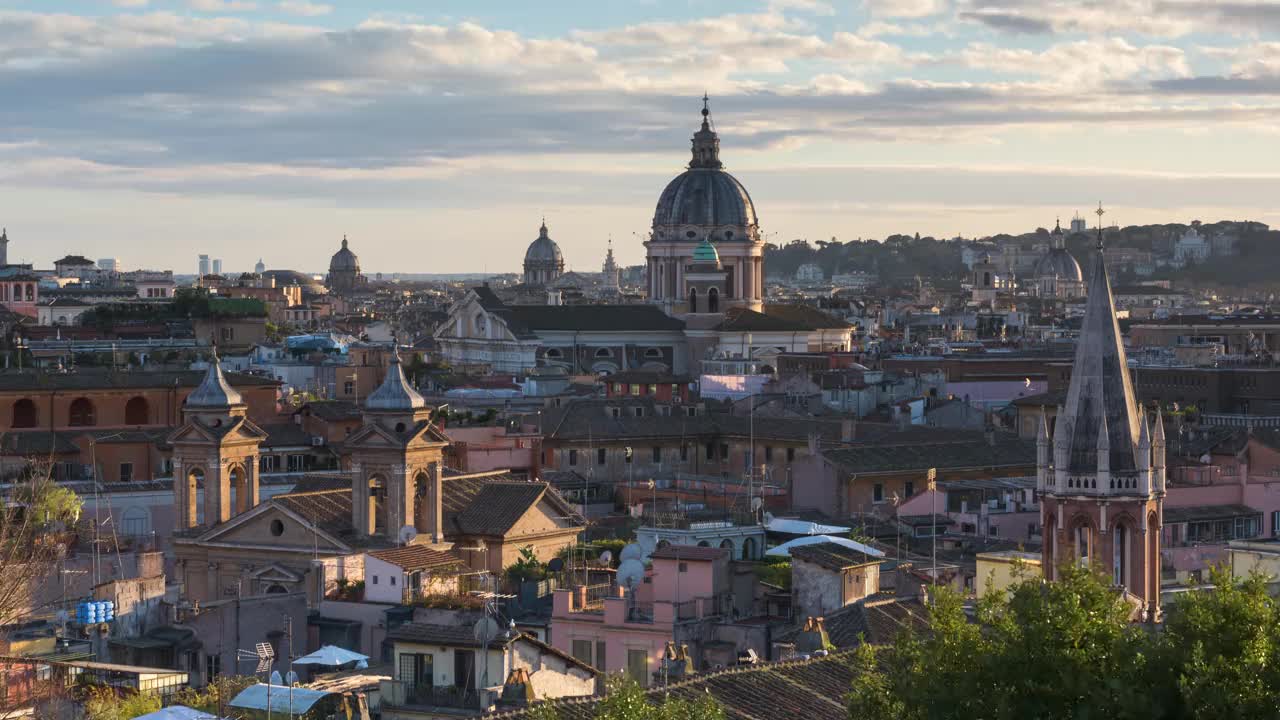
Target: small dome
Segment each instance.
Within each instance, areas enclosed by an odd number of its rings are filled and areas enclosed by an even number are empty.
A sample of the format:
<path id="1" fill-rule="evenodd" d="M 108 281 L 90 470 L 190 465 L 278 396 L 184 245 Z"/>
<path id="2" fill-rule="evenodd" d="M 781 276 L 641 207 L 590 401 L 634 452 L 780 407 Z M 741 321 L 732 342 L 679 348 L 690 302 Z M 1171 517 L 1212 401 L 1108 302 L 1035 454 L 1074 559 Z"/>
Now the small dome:
<path id="1" fill-rule="evenodd" d="M 191 408 L 222 408 L 243 404 L 242 396 L 227 382 L 220 366 L 220 362 L 215 353 L 200 385 L 186 398 L 185 406 Z"/>
<path id="2" fill-rule="evenodd" d="M 1033 273 L 1033 277 L 1055 277 L 1066 280 L 1077 281 L 1082 281 L 1082 271 L 1080 266 L 1073 256 L 1064 248 L 1059 247 L 1052 249 L 1037 262 Z"/>
<path id="3" fill-rule="evenodd" d="M 692 259 L 695 264 L 708 264 L 719 265 L 720 261 L 719 255 L 714 245 L 705 236 L 693 252 Z"/>
<path id="4" fill-rule="evenodd" d="M 358 258 L 348 247 L 348 239 L 344 236 L 340 250 L 332 256 L 329 268 L 330 273 L 344 271 L 359 272 L 360 268 Z"/>
<path id="5" fill-rule="evenodd" d="M 383 383 L 366 399 L 365 406 L 367 410 L 382 411 L 410 411 L 424 408 L 426 404 L 425 400 L 408 382 L 404 374 L 398 351 L 394 352 Z"/>
<path id="6" fill-rule="evenodd" d="M 549 236 L 547 227 L 544 220 L 540 228 L 539 235 L 529 246 L 524 259 L 524 263 L 543 263 L 563 265 L 563 258 L 560 248 Z"/>

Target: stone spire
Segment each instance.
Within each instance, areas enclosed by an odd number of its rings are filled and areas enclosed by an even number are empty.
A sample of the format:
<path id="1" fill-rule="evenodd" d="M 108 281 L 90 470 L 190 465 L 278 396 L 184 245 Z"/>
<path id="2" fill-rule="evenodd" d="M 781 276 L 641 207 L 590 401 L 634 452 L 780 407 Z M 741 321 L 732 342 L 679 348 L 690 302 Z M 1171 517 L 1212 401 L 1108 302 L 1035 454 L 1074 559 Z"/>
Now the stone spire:
<path id="1" fill-rule="evenodd" d="M 712 128 L 710 123 L 709 98 L 705 93 L 703 99 L 704 105 L 701 112 L 703 118 L 700 129 L 695 133 L 692 139 L 692 159 L 689 165 L 690 169 L 700 168 L 707 169 L 719 169 L 724 167 L 719 158 L 719 137 Z"/>
<path id="2" fill-rule="evenodd" d="M 243 404 L 242 395 L 228 383 L 221 368 L 219 359 L 215 350 L 210 361 L 209 366 L 201 383 L 186 399 L 185 406 L 189 408 L 224 408 Z"/>
<path id="3" fill-rule="evenodd" d="M 1116 318 L 1113 296 L 1102 251 L 1094 253 L 1089 281 L 1088 298 L 1077 346 L 1064 415 L 1059 416 L 1069 473 L 1073 475 L 1093 473 L 1097 468 L 1099 428 L 1106 426 L 1108 435 L 1109 469 L 1112 474 L 1129 474 L 1138 470 L 1134 451 L 1139 442 L 1139 414 L 1121 335 Z"/>
<path id="4" fill-rule="evenodd" d="M 422 409 L 426 404 L 425 400 L 409 383 L 405 377 L 397 349 L 393 353 L 384 381 L 366 400 L 365 409 L 377 411 L 410 411 Z"/>

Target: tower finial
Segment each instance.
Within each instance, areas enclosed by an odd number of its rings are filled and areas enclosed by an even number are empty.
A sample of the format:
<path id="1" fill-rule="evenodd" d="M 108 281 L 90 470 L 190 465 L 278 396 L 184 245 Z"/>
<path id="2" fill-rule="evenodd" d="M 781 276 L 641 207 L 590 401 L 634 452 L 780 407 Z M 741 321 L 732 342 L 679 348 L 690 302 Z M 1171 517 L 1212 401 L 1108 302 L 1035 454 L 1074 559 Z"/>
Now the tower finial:
<path id="1" fill-rule="evenodd" d="M 344 235 L 342 241 L 342 248 L 347 250 L 348 246 L 348 239 L 346 234 L 344 232 Z"/>
<path id="2" fill-rule="evenodd" d="M 1106 212 L 1103 208 L 1101 200 L 1097 209 L 1094 213 L 1098 215 L 1097 246 L 1099 250 L 1103 249 L 1103 217 Z"/>

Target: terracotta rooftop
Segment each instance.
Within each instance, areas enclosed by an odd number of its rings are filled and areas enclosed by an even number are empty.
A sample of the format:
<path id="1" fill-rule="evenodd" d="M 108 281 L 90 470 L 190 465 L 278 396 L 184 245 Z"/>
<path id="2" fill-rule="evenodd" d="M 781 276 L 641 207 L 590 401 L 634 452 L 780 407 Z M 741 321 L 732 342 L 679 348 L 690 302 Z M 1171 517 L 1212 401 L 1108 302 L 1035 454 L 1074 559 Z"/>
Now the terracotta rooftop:
<path id="1" fill-rule="evenodd" d="M 837 571 L 864 565 L 878 564 L 880 560 L 839 544 L 831 542 L 824 542 L 793 547 L 789 550 L 792 558 L 815 564 L 828 569 Z"/>
<path id="2" fill-rule="evenodd" d="M 433 549 L 424 545 L 410 545 L 407 546 L 370 551 L 368 555 L 397 566 L 408 572 L 432 569 L 446 568 L 461 565 L 463 561 L 457 556 L 449 552 Z"/>

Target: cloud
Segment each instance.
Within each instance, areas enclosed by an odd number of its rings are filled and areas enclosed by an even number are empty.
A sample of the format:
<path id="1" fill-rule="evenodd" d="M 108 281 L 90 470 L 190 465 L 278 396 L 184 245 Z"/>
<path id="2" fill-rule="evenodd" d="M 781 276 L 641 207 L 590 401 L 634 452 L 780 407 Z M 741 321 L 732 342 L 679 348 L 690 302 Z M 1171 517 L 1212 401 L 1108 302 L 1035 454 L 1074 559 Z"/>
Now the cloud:
<path id="1" fill-rule="evenodd" d="M 224 12 L 237 12 L 252 11 L 257 9 L 257 3 L 246 0 L 188 0 L 188 6 L 192 9 L 201 12 L 211 13 Z"/>
<path id="2" fill-rule="evenodd" d="M 1053 45 L 1041 51 L 996 46 L 986 43 L 974 43 L 960 51 L 957 57 L 967 67 L 1018 76 L 1033 76 L 1056 79 L 1063 87 L 1081 90 L 1093 89 L 1108 83 L 1144 78 L 1184 77 L 1190 75 L 1190 68 L 1184 51 L 1179 48 L 1165 45 L 1134 46 L 1120 37 L 1102 40 L 1084 40 Z"/>
<path id="3" fill-rule="evenodd" d="M 1154 37 L 1180 37 L 1194 33 L 1219 32 L 1250 36 L 1280 30 L 1280 3 L 1273 0 L 1246 2 L 1235 0 L 958 0 L 958 16 L 961 20 L 982 25 L 997 31 L 1013 34 L 1058 34 L 1081 33 L 1097 35 L 1124 33 Z"/>
<path id="4" fill-rule="evenodd" d="M 145 7 L 149 4 L 150 0 L 112 0 L 112 4 L 117 7 L 124 8 L 138 8 Z"/>
<path id="5" fill-rule="evenodd" d="M 283 0 L 277 3 L 277 8 L 282 12 L 296 16 L 307 17 L 312 17 L 326 15 L 332 12 L 333 7 L 329 5 L 309 2 L 306 0 Z"/>
<path id="6" fill-rule="evenodd" d="M 948 5 L 947 0 L 864 0 L 864 4 L 870 13 L 876 17 L 907 18 L 920 18 L 939 14 L 945 11 Z"/>

